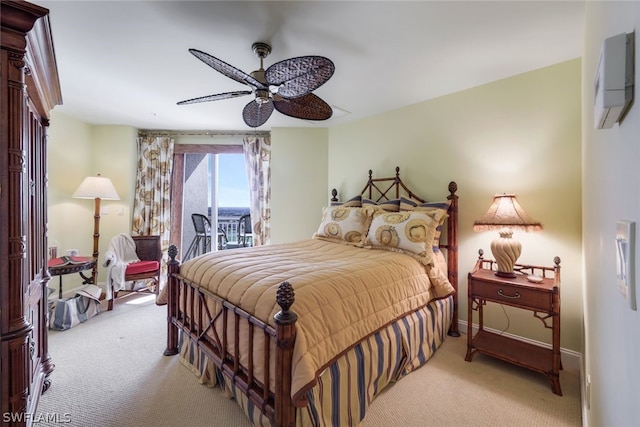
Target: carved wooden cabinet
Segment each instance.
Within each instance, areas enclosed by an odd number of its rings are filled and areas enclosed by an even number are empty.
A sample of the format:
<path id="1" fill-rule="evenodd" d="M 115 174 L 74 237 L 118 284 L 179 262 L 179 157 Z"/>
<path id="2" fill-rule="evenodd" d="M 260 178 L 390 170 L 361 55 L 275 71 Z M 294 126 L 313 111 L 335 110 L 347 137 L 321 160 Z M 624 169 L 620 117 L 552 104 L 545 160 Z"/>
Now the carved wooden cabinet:
<path id="1" fill-rule="evenodd" d="M 47 9 L 26 2 L 1 0 L 0 113 L 1 117 L 0 138 L 0 393 L 1 401 L 0 416 L 2 425 L 28 426 L 32 424 L 40 396 L 49 386 L 49 376 L 54 367 L 47 348 L 48 318 L 46 286 L 50 278 L 47 268 L 47 210 L 46 135 L 50 110 L 62 101 Z"/>

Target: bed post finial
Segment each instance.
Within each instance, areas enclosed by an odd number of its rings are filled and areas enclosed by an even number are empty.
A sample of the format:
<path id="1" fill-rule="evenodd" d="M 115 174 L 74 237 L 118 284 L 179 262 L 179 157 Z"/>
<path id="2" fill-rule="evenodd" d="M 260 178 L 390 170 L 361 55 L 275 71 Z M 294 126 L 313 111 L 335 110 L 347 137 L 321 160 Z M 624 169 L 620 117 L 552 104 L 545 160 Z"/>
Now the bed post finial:
<path id="1" fill-rule="evenodd" d="M 457 183 L 454 181 L 452 181 L 449 183 L 448 190 L 452 196 L 453 195 L 457 192 Z"/>
<path id="2" fill-rule="evenodd" d="M 294 312 L 288 311 L 295 300 L 295 294 L 292 286 L 289 282 L 285 281 L 279 285 L 276 296 L 276 300 L 278 304 L 281 308 L 280 312 L 276 313 L 276 320 L 280 320 L 282 324 L 283 323 L 289 323 L 292 319 L 294 322 L 297 318 L 297 316 Z"/>
<path id="3" fill-rule="evenodd" d="M 335 188 L 331 190 L 331 196 L 332 194 L 331 202 L 338 202 L 338 200 L 337 196 L 338 192 Z"/>
<path id="4" fill-rule="evenodd" d="M 400 170 L 399 166 L 396 166 L 395 170 L 396 172 L 396 177 L 399 178 L 399 174 Z"/>
<path id="5" fill-rule="evenodd" d="M 171 261 L 175 261 L 177 256 L 178 251 L 177 246 L 172 244 L 172 245 L 169 246 L 168 251 L 168 255 Z"/>
<path id="6" fill-rule="evenodd" d="M 279 285 L 276 296 L 276 301 L 282 310 L 276 313 L 274 317 L 276 325 L 276 341 L 275 384 L 275 396 L 274 400 L 275 418 L 275 424 L 278 426 L 293 426 L 295 422 L 295 407 L 291 399 L 292 367 L 293 349 L 296 337 L 296 333 L 295 324 L 298 316 L 293 312 L 289 310 L 295 299 L 294 290 L 290 283 L 286 281 Z"/>

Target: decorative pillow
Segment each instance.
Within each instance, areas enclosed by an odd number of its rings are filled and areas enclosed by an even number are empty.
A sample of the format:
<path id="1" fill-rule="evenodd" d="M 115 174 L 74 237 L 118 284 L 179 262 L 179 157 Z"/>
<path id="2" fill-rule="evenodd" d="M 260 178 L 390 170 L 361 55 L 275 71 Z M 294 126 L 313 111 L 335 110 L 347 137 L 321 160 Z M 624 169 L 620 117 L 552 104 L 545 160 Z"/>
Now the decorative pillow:
<path id="1" fill-rule="evenodd" d="M 362 196 L 358 195 L 346 201 L 342 202 L 331 202 L 331 206 L 336 206 L 355 207 L 361 207 L 362 205 Z"/>
<path id="2" fill-rule="evenodd" d="M 402 212 L 379 212 L 375 213 L 368 231 L 365 246 L 405 253 L 410 255 L 427 265 L 434 263 L 434 256 L 431 243 L 434 238 L 435 230 L 443 214 L 441 210 L 435 210 L 431 212 L 406 211 Z"/>
<path id="3" fill-rule="evenodd" d="M 400 211 L 420 211 L 431 212 L 435 210 L 443 211 L 444 214 L 436 229 L 436 232 L 434 236 L 433 247 L 433 251 L 436 252 L 440 251 L 439 247 L 442 227 L 447 216 L 448 210 L 451 204 L 450 200 L 435 202 L 420 202 L 416 200 L 404 197 L 401 197 L 400 202 Z"/>
<path id="4" fill-rule="evenodd" d="M 400 209 L 400 199 L 382 200 L 377 202 L 363 197 L 362 202 L 362 206 L 372 205 L 380 207 L 386 211 L 391 212 L 398 212 Z"/>
<path id="5" fill-rule="evenodd" d="M 425 210 L 432 209 L 441 209 L 447 212 L 452 202 L 448 200 L 435 202 L 421 202 L 410 198 L 404 197 L 400 197 L 400 210 L 418 210 L 425 209 Z"/>
<path id="6" fill-rule="evenodd" d="M 361 245 L 365 237 L 371 218 L 366 209 L 357 207 L 335 206 L 324 207 L 322 221 L 317 231 L 313 237 L 331 241 L 345 243 L 353 245 Z"/>

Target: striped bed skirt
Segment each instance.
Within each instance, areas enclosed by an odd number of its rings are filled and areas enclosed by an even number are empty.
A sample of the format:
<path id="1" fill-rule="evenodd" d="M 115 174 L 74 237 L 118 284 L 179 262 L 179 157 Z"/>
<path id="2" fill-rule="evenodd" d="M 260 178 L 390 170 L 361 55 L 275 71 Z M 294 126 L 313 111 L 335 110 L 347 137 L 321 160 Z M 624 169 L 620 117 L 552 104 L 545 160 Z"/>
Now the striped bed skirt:
<path id="1" fill-rule="evenodd" d="M 306 394 L 310 405 L 296 410 L 296 426 L 302 427 L 349 426 L 358 426 L 365 416 L 367 409 L 376 396 L 389 384 L 400 379 L 427 362 L 444 341 L 453 317 L 453 297 L 433 301 L 426 306 L 400 319 L 361 341 L 319 375 L 317 385 Z M 199 382 L 211 386 L 219 385 L 227 396 L 236 400 L 254 426 L 272 426 L 271 421 L 242 393 L 237 391 L 231 381 L 225 381 L 225 377 L 190 340 L 180 340 L 180 361 L 196 375 Z"/>

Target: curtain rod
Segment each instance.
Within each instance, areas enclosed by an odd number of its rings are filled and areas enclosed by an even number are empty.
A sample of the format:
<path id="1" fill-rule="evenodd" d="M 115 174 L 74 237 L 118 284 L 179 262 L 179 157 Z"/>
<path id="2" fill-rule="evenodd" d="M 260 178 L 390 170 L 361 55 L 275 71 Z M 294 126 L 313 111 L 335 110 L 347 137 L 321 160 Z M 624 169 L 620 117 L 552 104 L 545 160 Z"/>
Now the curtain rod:
<path id="1" fill-rule="evenodd" d="M 270 131 L 213 131 L 209 130 L 193 131 L 169 131 L 147 130 L 138 130 L 138 136 L 208 136 L 212 137 L 221 136 L 242 136 L 240 137 L 249 136 L 270 136 Z"/>

